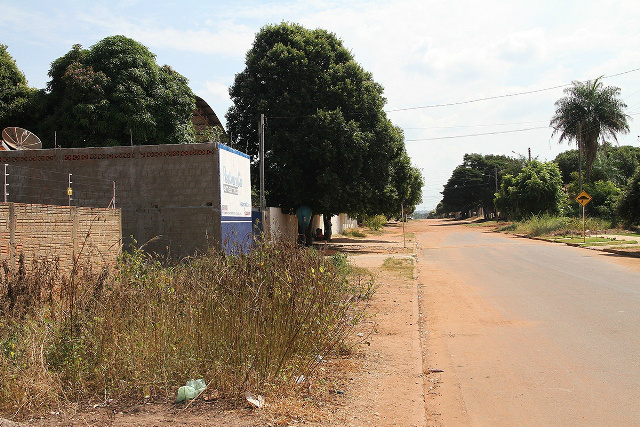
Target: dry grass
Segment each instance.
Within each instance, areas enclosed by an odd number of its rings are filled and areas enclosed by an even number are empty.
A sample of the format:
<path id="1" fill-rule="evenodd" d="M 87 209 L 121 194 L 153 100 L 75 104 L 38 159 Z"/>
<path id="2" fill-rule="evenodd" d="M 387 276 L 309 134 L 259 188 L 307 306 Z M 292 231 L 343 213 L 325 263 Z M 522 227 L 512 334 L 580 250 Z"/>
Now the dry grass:
<path id="1" fill-rule="evenodd" d="M 136 248 L 122 255 L 117 271 L 95 271 L 90 268 L 78 268 L 68 278 L 61 275 L 54 262 L 21 267 L 17 273 L 6 267 L 0 275 L 0 413 L 5 417 L 18 418 L 45 413 L 73 402 L 103 402 L 111 398 L 141 402 L 149 392 L 152 400 L 171 401 L 177 389 L 189 378 L 202 378 L 221 396 L 240 401 L 245 391 L 275 395 L 301 375 L 311 379 L 327 355 L 348 347 L 348 338 L 363 318 L 368 299 L 374 289 L 370 280 L 353 279 L 343 257 L 326 258 L 314 250 L 302 249 L 284 242 L 260 243 L 248 254 L 224 255 L 213 252 L 178 264 L 165 265 Z"/>
<path id="2" fill-rule="evenodd" d="M 413 258 L 403 258 L 389 257 L 384 260 L 382 267 L 382 269 L 392 272 L 402 277 L 409 279 L 414 279 L 414 262 Z"/>

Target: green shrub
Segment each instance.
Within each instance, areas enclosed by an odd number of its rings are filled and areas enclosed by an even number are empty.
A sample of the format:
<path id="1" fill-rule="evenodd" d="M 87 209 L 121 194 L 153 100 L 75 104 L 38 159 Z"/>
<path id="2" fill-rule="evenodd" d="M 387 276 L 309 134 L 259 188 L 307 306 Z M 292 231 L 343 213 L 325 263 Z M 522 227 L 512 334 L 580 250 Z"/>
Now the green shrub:
<path id="1" fill-rule="evenodd" d="M 593 199 L 587 204 L 586 209 L 587 215 L 591 217 L 599 217 L 605 219 L 612 220 L 616 218 L 616 214 L 615 209 L 621 195 L 621 190 L 610 181 L 599 180 L 592 183 L 584 183 L 583 188 Z M 564 211 L 565 215 L 580 217 L 581 215 L 580 205 L 575 201 L 574 197 L 580 192 L 576 174 L 574 174 L 576 179 L 574 182 L 567 186 L 567 191 L 569 195 Z"/>
<path id="2" fill-rule="evenodd" d="M 557 165 L 553 162 L 543 163 L 534 160 L 528 163 L 517 176 L 508 175 L 504 176 L 499 191 L 496 195 L 495 204 L 497 209 L 502 215 L 512 219 L 528 218 L 532 215 L 551 214 L 559 214 L 563 198 L 561 175 Z"/>
<path id="3" fill-rule="evenodd" d="M 382 215 L 377 215 L 373 216 L 366 216 L 363 221 L 364 225 L 374 231 L 378 231 L 382 229 L 387 222 L 386 216 Z"/>

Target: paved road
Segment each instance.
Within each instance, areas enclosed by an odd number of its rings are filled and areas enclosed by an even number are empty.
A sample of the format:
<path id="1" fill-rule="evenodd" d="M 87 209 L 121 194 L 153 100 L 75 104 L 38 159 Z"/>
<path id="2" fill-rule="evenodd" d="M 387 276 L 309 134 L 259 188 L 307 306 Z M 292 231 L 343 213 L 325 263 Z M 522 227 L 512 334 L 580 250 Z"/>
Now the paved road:
<path id="1" fill-rule="evenodd" d="M 419 282 L 423 291 L 422 307 L 424 315 L 423 333 L 425 348 L 424 367 L 444 368 L 445 373 L 428 375 L 425 388 L 430 425 L 457 426 L 640 426 L 640 260 L 619 261 L 613 256 L 583 249 L 507 236 L 478 228 L 431 222 L 415 229 L 419 250 Z"/>

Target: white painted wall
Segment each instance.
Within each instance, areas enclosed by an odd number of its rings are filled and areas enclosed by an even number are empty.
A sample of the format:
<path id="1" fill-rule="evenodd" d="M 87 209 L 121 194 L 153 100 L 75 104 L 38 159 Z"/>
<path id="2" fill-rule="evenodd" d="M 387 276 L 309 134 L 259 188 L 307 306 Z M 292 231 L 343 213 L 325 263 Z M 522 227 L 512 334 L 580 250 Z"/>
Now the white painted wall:
<path id="1" fill-rule="evenodd" d="M 268 239 L 284 238 L 288 240 L 296 241 L 297 237 L 297 219 L 295 215 L 284 214 L 280 208 L 274 207 L 268 207 L 265 213 L 264 225 L 263 230 Z"/>
<path id="2" fill-rule="evenodd" d="M 265 214 L 264 229 L 265 235 L 269 238 L 279 238 L 283 237 L 287 239 L 291 239 L 295 241 L 297 238 L 297 219 L 295 215 L 285 214 L 278 208 L 270 206 Z M 332 231 L 333 235 L 339 234 L 349 228 L 357 227 L 357 220 L 350 218 L 346 213 L 332 216 Z M 312 230 L 320 228 L 324 231 L 323 215 L 314 215 L 312 219 Z"/>

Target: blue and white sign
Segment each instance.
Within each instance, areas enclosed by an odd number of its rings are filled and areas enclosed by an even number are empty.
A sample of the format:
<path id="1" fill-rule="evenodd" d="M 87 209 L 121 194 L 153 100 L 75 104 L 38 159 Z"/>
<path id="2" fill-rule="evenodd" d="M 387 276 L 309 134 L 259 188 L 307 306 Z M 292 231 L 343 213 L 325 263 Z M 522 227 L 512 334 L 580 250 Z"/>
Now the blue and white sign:
<path id="1" fill-rule="evenodd" d="M 223 246 L 227 252 L 233 251 L 235 247 L 241 250 L 246 250 L 252 234 L 251 201 L 250 158 L 245 154 L 219 143 L 219 159 L 222 231 Z"/>

